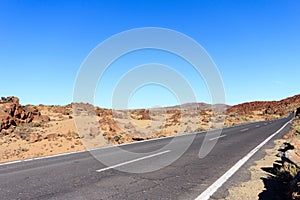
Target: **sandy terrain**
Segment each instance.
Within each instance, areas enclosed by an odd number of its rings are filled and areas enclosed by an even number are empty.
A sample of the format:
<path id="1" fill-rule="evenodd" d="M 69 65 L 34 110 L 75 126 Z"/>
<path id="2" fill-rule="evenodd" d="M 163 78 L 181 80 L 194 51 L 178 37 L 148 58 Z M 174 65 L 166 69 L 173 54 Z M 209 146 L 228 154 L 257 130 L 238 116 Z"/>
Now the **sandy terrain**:
<path id="1" fill-rule="evenodd" d="M 3 162 L 37 157 L 49 155 L 61 154 L 62 153 L 77 151 L 85 149 L 85 148 L 82 144 L 81 139 L 77 136 L 76 132 L 76 128 L 73 119 L 67 119 L 59 121 L 51 121 L 46 124 L 41 125 L 41 127 L 32 127 L 24 125 L 17 127 L 14 131 L 15 137 L 6 136 L 0 137 L 0 161 Z M 29 131 L 31 133 L 30 137 L 24 139 L 20 139 L 16 136 Z"/>

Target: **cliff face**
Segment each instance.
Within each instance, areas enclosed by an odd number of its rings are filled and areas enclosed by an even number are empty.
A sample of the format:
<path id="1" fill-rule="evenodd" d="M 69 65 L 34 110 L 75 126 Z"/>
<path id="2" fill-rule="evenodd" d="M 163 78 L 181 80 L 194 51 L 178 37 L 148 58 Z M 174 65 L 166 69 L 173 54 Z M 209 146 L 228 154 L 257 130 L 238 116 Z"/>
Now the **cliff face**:
<path id="1" fill-rule="evenodd" d="M 231 107 L 226 111 L 229 113 L 236 113 L 240 115 L 247 115 L 256 113 L 262 115 L 275 115 L 284 116 L 296 110 L 300 107 L 300 95 L 295 95 L 295 96 L 278 101 L 262 101 L 250 102 L 237 105 Z"/>

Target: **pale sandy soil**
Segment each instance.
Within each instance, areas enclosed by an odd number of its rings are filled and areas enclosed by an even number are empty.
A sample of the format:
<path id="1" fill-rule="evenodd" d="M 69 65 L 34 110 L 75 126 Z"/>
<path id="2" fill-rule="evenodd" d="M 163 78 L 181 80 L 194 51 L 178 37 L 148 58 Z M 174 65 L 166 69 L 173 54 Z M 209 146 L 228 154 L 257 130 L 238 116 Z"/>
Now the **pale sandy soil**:
<path id="1" fill-rule="evenodd" d="M 59 121 L 51 121 L 42 127 L 17 127 L 15 131 L 16 133 L 21 132 L 25 129 L 30 132 L 34 136 L 30 137 L 35 140 L 34 134 L 38 133 L 40 138 L 43 138 L 38 141 L 29 141 L 13 138 L 4 137 L 0 139 L 0 161 L 4 162 L 37 157 L 64 153 L 77 151 L 85 149 L 81 142 L 80 138 L 73 138 L 77 130 L 73 119 L 66 119 Z"/>
<path id="2" fill-rule="evenodd" d="M 191 116 L 187 115 L 182 118 L 178 119 L 171 114 L 165 114 L 165 113 L 161 115 L 152 115 L 150 120 L 140 120 L 129 118 L 123 115 L 119 114 L 120 117 L 114 119 L 116 123 L 120 130 L 119 133 L 125 133 L 132 136 L 136 137 L 147 138 L 153 138 L 161 136 L 165 136 L 176 135 L 182 133 L 189 133 L 204 130 L 210 129 L 210 123 L 206 122 L 201 123 L 201 119 L 206 116 L 199 117 L 201 116 L 194 117 L 191 113 Z M 102 128 L 105 130 L 105 127 Z"/>
<path id="3" fill-rule="evenodd" d="M 56 140 L 52 141 L 44 140 L 38 142 L 32 143 L 28 142 L 24 140 L 17 140 L 10 143 L 1 145 L 0 148 L 1 162 L 5 162 L 10 161 L 19 160 L 44 156 L 53 155 L 64 153 L 77 151 L 86 149 L 83 147 L 85 146 L 80 145 L 81 141 L 74 141 L 61 137 Z"/>

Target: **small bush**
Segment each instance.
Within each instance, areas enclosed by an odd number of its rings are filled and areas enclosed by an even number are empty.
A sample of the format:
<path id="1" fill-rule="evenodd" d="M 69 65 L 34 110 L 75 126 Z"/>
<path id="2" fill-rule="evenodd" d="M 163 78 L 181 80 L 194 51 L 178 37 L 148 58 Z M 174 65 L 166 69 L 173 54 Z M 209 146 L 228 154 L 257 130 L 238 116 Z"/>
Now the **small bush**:
<path id="1" fill-rule="evenodd" d="M 248 119 L 246 117 L 242 117 L 243 122 L 244 121 L 248 121 Z"/>
<path id="2" fill-rule="evenodd" d="M 290 180 L 294 178 L 299 171 L 299 169 L 295 164 L 287 162 L 284 162 L 281 168 L 277 170 L 277 174 L 276 172 L 278 178 L 285 182 L 289 182 Z"/>
<path id="3" fill-rule="evenodd" d="M 73 131 L 72 130 L 72 135 L 76 137 L 80 135 L 76 132 L 74 131 Z"/>
<path id="4" fill-rule="evenodd" d="M 296 132 L 300 134 L 300 125 L 299 125 L 294 128 Z"/>
<path id="5" fill-rule="evenodd" d="M 39 122 L 35 122 L 37 123 L 33 123 L 33 127 L 41 127 L 42 124 Z"/>
<path id="6" fill-rule="evenodd" d="M 114 138 L 114 139 L 117 143 L 120 139 L 121 141 L 122 135 L 115 135 Z"/>

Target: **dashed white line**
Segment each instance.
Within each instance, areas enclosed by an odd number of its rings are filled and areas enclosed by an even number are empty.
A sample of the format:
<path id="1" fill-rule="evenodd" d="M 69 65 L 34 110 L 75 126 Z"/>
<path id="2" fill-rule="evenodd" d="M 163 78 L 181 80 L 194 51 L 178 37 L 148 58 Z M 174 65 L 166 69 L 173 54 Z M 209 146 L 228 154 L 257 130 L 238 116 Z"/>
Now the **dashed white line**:
<path id="1" fill-rule="evenodd" d="M 221 138 L 227 136 L 225 135 L 221 135 L 221 136 L 209 139 L 210 141 Z"/>
<path id="2" fill-rule="evenodd" d="M 256 125 L 256 128 L 260 127 L 260 125 Z"/>
<path id="3" fill-rule="evenodd" d="M 249 130 L 249 128 L 245 128 L 245 129 L 240 130 L 240 132 L 244 132 L 248 130 Z"/>
<path id="4" fill-rule="evenodd" d="M 264 125 L 267 125 L 267 123 L 264 123 Z"/>
<path id="5" fill-rule="evenodd" d="M 161 152 L 154 154 L 153 154 L 139 158 L 128 161 L 121 163 L 111 166 L 97 170 L 95 171 L 97 172 L 101 172 L 111 169 L 125 165 L 135 162 L 149 158 L 164 154 L 170 152 L 170 150 L 166 150 L 166 151 Z"/>
<path id="6" fill-rule="evenodd" d="M 234 173 L 240 169 L 240 167 L 244 165 L 256 152 L 270 140 L 277 134 L 285 128 L 293 119 L 289 121 L 278 130 L 266 139 L 251 151 L 244 157 L 241 159 L 232 167 L 224 174 L 218 179 L 209 187 L 196 198 L 195 200 L 207 200 L 224 184 Z"/>

